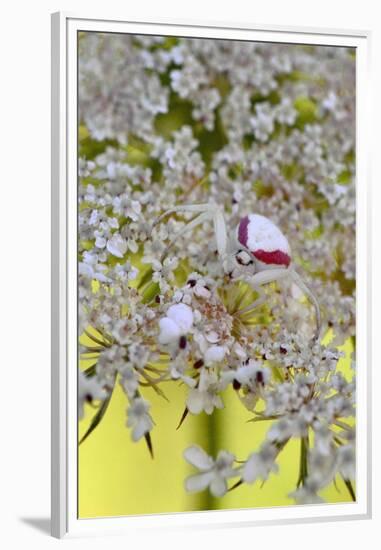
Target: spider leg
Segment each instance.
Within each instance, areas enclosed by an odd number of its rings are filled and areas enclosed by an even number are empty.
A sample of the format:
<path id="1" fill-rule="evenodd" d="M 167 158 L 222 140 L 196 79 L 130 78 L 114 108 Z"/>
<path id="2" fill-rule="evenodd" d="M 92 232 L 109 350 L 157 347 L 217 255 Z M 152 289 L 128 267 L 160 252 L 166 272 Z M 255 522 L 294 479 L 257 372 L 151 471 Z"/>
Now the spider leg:
<path id="1" fill-rule="evenodd" d="M 316 328 L 314 336 L 314 341 L 318 341 L 320 336 L 321 326 L 321 316 L 319 304 L 315 296 L 308 286 L 304 282 L 299 275 L 294 269 L 290 268 L 288 271 L 292 279 L 295 283 L 302 291 L 308 298 L 314 307 L 315 309 Z"/>
<path id="2" fill-rule="evenodd" d="M 167 254 L 168 250 L 178 238 L 188 231 L 200 224 L 209 219 L 213 219 L 214 228 L 218 252 L 221 259 L 223 261 L 226 255 L 227 247 L 227 231 L 223 213 L 220 207 L 207 203 L 209 204 L 186 205 L 180 205 L 172 208 L 164 213 L 154 222 L 153 227 L 161 221 L 167 216 L 173 213 L 180 212 L 190 212 L 199 213 L 199 215 L 190 222 L 178 233 L 171 239 L 169 244 L 164 253 L 163 257 Z"/>
<path id="3" fill-rule="evenodd" d="M 178 212 L 191 212 L 198 213 L 210 211 L 213 207 L 213 205 L 207 204 L 186 205 L 182 205 L 176 206 L 166 211 L 157 218 L 154 222 L 152 227 L 154 227 L 162 221 L 163 219 L 171 214 Z"/>
<path id="4" fill-rule="evenodd" d="M 246 282 L 250 285 L 252 289 L 259 293 L 259 297 L 255 301 L 239 311 L 240 314 L 244 313 L 261 305 L 265 302 L 266 296 L 263 291 L 261 287 L 266 284 L 276 281 L 289 276 L 288 269 L 276 269 L 276 268 L 258 272 L 250 277 L 245 277 Z"/>
<path id="5" fill-rule="evenodd" d="M 290 275 L 289 269 L 281 268 L 273 268 L 275 269 L 270 269 L 257 272 L 251 277 L 247 278 L 247 281 L 254 290 L 257 290 L 260 286 L 285 278 Z"/>
<path id="6" fill-rule="evenodd" d="M 213 218 L 214 228 L 217 246 L 218 253 L 222 261 L 223 261 L 226 255 L 227 251 L 227 232 L 226 225 L 223 213 L 221 209 L 215 208 L 213 211 Z"/>
<path id="7" fill-rule="evenodd" d="M 257 273 L 247 281 L 253 289 L 257 290 L 257 287 L 268 283 L 277 281 L 289 276 L 291 277 L 293 281 L 308 298 L 314 307 L 315 311 L 316 327 L 313 339 L 314 342 L 319 339 L 321 327 L 321 319 L 320 308 L 316 298 L 312 292 L 297 273 L 292 267 L 286 269 L 282 268 L 265 270 Z"/>
<path id="8" fill-rule="evenodd" d="M 180 237 L 187 232 L 211 218 L 210 212 L 206 211 L 197 216 L 191 221 L 187 224 L 177 233 L 171 238 L 167 246 L 162 255 L 162 261 L 166 256 L 170 249 L 177 240 Z"/>

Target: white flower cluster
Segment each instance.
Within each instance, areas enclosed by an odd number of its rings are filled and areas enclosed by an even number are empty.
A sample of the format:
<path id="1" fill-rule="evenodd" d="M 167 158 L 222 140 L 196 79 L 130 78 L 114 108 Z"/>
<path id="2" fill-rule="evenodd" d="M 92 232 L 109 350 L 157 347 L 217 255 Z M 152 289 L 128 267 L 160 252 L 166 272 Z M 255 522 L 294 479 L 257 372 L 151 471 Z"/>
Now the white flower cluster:
<path id="1" fill-rule="evenodd" d="M 154 423 L 144 388 L 148 386 L 163 396 L 162 381 L 185 384 L 187 391 L 184 415 L 210 414 L 224 406 L 224 391 L 230 385 L 255 421 L 267 421 L 269 428 L 264 442 L 243 461 L 237 462 L 232 452 L 220 451 L 215 460 L 194 444 L 185 451 L 186 460 L 201 471 L 186 480 L 187 491 L 209 490 L 218 498 L 227 492 L 229 479 L 237 478 L 236 486 L 266 479 L 277 470 L 277 458 L 290 439 L 299 438 L 301 443 L 301 463 L 299 484 L 292 496 L 299 502 L 320 502 L 319 491 L 341 475 L 352 493 L 355 468 L 355 379 L 338 371 L 339 347 L 355 335 L 355 55 L 352 49 L 109 34 L 81 33 L 79 40 L 79 263 L 79 315 L 82 358 L 91 364 L 79 378 L 79 418 L 83 416 L 84 403 L 101 405 L 105 410 L 116 383 L 121 385 L 128 401 L 126 422 L 134 442 L 144 438 L 151 451 Z M 329 347 L 319 342 L 311 346 L 313 319 L 310 309 L 291 282 L 279 282 L 281 293 L 267 291 L 266 304 L 253 310 L 246 308 L 257 296 L 246 284 L 228 281 L 218 259 L 212 224 L 205 223 L 190 233 L 175 237 L 191 219 L 188 214 L 175 215 L 154 226 L 154 221 L 166 210 L 177 204 L 205 203 L 212 200 L 226 210 L 230 230 L 250 211 L 266 216 L 280 227 L 291 244 L 293 260 L 303 272 L 321 307 L 323 331 L 332 337 Z"/>

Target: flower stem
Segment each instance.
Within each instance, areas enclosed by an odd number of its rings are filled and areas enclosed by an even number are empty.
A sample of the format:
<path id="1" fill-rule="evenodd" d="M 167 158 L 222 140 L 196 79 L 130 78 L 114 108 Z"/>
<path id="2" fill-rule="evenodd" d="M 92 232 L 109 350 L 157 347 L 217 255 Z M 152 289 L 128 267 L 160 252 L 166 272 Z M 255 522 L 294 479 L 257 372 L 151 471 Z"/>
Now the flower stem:
<path id="1" fill-rule="evenodd" d="M 351 482 L 349 479 L 345 479 L 342 475 L 342 478 L 349 492 L 353 502 L 356 502 L 356 495 Z"/>
<path id="2" fill-rule="evenodd" d="M 309 440 L 308 435 L 300 438 L 300 456 L 299 473 L 299 477 L 297 483 L 297 488 L 301 485 L 303 486 L 308 475 L 308 460 Z"/>

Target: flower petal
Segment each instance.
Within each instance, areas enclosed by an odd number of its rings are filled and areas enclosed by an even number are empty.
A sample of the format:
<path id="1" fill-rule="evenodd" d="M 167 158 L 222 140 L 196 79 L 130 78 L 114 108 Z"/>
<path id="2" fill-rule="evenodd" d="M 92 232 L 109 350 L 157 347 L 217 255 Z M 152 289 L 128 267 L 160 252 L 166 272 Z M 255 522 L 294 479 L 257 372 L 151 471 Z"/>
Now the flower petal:
<path id="1" fill-rule="evenodd" d="M 148 415 L 146 415 L 138 421 L 134 428 L 132 432 L 132 439 L 135 443 L 136 442 L 141 439 L 144 435 L 152 429 L 153 425 L 152 426 L 152 421 Z"/>
<path id="2" fill-rule="evenodd" d="M 185 487 L 188 492 L 198 492 L 203 490 L 207 488 L 211 481 L 213 475 L 210 471 L 205 473 L 192 475 L 185 480 Z"/>
<path id="3" fill-rule="evenodd" d="M 167 312 L 167 316 L 175 322 L 180 328 L 184 333 L 188 332 L 191 328 L 193 324 L 193 313 L 191 308 L 185 304 L 181 303 L 173 305 L 169 308 Z"/>
<path id="4" fill-rule="evenodd" d="M 210 347 L 209 347 L 206 352 L 204 356 L 205 363 L 206 365 L 210 365 L 216 362 L 219 362 L 223 360 L 225 356 L 225 349 L 221 346 L 214 345 Z"/>
<path id="5" fill-rule="evenodd" d="M 198 389 L 194 389 L 189 393 L 186 404 L 188 409 L 190 413 L 194 414 L 198 414 L 204 410 L 204 396 L 202 392 Z"/>
<path id="6" fill-rule="evenodd" d="M 214 478 L 210 484 L 210 490 L 213 496 L 218 497 L 222 497 L 227 491 L 227 485 L 226 480 L 221 476 L 217 475 L 216 474 Z"/>
<path id="7" fill-rule="evenodd" d="M 205 471 L 210 470 L 213 466 L 214 462 L 212 458 L 200 447 L 195 444 L 184 451 L 184 458 L 191 464 L 200 470 Z"/>
<path id="8" fill-rule="evenodd" d="M 243 474 L 242 476 L 245 482 L 248 483 L 254 483 L 257 478 L 259 473 L 258 471 L 258 467 L 257 462 L 258 458 L 256 454 L 252 454 L 249 458 L 244 466 L 243 470 Z"/>
<path id="9" fill-rule="evenodd" d="M 116 233 L 108 240 L 107 245 L 107 250 L 114 256 L 121 258 L 123 257 L 127 250 L 127 244 L 126 240 L 122 238 L 120 234 Z"/>
<path id="10" fill-rule="evenodd" d="M 171 319 L 167 317 L 163 317 L 159 322 L 160 329 L 159 342 L 162 344 L 166 344 L 174 342 L 180 338 L 181 333 L 180 329 L 176 323 Z"/>

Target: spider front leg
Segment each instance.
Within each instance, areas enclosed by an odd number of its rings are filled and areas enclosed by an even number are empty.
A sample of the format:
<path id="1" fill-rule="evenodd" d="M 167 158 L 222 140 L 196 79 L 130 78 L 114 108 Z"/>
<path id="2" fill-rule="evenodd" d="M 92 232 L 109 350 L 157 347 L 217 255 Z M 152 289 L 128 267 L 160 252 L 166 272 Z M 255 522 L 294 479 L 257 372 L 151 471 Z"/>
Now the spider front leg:
<path id="1" fill-rule="evenodd" d="M 261 287 L 266 284 L 279 280 L 288 276 L 288 269 L 271 269 L 259 272 L 250 277 L 245 277 L 246 282 L 250 285 L 251 288 L 259 294 L 259 297 L 253 302 L 244 308 L 239 310 L 239 314 L 245 313 L 263 304 L 266 300 L 266 295 Z"/>
<path id="2" fill-rule="evenodd" d="M 171 214 L 179 212 L 191 212 L 199 214 L 171 238 L 163 254 L 162 258 L 164 258 L 177 239 L 192 229 L 208 220 L 213 220 L 213 221 L 218 253 L 222 262 L 225 259 L 227 250 L 227 237 L 226 226 L 223 213 L 219 206 L 211 204 L 199 204 L 197 205 L 179 205 L 165 212 L 154 222 L 153 227 L 162 221 L 166 217 Z"/>
<path id="3" fill-rule="evenodd" d="M 254 290 L 258 290 L 259 287 L 265 284 L 278 281 L 287 277 L 291 277 L 293 281 L 309 299 L 313 305 L 315 310 L 316 327 L 313 339 L 314 342 L 319 339 L 321 327 L 321 321 L 320 308 L 316 298 L 312 292 L 293 268 L 289 267 L 290 268 L 278 268 L 261 271 L 246 280 Z"/>
<path id="4" fill-rule="evenodd" d="M 314 336 L 314 341 L 318 341 L 320 336 L 321 328 L 321 318 L 320 307 L 318 302 L 314 294 L 294 269 L 290 268 L 288 270 L 290 275 L 292 279 L 295 283 L 300 289 L 308 298 L 315 308 L 316 328 Z"/>

